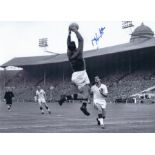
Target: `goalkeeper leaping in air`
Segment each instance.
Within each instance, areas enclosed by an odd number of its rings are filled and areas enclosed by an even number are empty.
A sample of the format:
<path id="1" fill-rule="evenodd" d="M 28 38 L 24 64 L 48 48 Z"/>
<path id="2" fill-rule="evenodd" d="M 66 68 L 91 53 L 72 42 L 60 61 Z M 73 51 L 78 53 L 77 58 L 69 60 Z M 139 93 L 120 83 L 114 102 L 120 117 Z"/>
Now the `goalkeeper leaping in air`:
<path id="1" fill-rule="evenodd" d="M 78 31 L 79 27 L 78 24 L 74 23 L 72 23 L 69 27 L 69 31 L 67 41 L 67 55 L 71 65 L 73 73 L 72 74 L 71 80 L 74 85 L 78 88 L 78 94 L 76 97 L 73 95 L 70 96 L 70 101 L 72 97 L 72 100 L 80 100 L 82 101 L 82 105 L 80 109 L 85 115 L 89 116 L 90 114 L 87 110 L 87 104 L 89 101 L 89 95 L 90 85 L 89 87 L 90 82 L 86 71 L 86 66 L 85 61 L 83 57 L 83 48 L 84 42 L 83 38 L 79 32 Z M 71 41 L 71 33 L 75 33 L 76 36 L 78 40 L 78 47 L 76 47 L 76 45 L 74 41 Z M 59 104 L 62 105 L 67 99 L 68 101 L 68 96 L 64 96 L 60 99 Z"/>

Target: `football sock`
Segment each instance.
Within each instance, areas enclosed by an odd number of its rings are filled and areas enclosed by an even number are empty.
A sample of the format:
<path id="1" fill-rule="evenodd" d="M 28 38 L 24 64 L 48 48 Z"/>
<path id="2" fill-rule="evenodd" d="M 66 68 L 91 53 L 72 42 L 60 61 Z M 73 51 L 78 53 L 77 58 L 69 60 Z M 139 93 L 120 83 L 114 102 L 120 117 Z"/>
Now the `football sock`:
<path id="1" fill-rule="evenodd" d="M 100 123 L 100 125 L 104 125 L 103 118 L 102 114 L 98 114 L 98 119 Z"/>
<path id="2" fill-rule="evenodd" d="M 48 106 L 45 105 L 45 108 L 48 110 L 49 109 Z"/>
<path id="3" fill-rule="evenodd" d="M 85 115 L 89 116 L 90 114 L 87 110 L 86 105 L 87 107 L 87 103 L 85 102 L 84 101 L 80 109 Z"/>

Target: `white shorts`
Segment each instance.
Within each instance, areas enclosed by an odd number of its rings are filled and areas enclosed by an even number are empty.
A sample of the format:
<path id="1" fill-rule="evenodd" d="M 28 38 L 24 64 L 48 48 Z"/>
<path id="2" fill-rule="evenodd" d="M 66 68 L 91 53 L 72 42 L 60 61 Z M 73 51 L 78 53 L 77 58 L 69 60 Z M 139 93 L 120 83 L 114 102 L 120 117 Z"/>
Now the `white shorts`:
<path id="1" fill-rule="evenodd" d="M 94 107 L 98 109 L 100 111 L 102 111 L 102 109 L 106 109 L 106 106 L 107 104 L 105 100 L 100 101 L 102 100 L 94 100 Z"/>
<path id="2" fill-rule="evenodd" d="M 78 88 L 79 89 L 80 89 L 87 84 L 90 84 L 90 81 L 87 74 L 86 70 L 82 70 L 84 71 L 78 71 L 73 73 L 71 79 L 71 80 Z"/>
<path id="3" fill-rule="evenodd" d="M 38 103 L 46 103 L 46 102 L 45 98 L 39 98 L 38 101 Z"/>

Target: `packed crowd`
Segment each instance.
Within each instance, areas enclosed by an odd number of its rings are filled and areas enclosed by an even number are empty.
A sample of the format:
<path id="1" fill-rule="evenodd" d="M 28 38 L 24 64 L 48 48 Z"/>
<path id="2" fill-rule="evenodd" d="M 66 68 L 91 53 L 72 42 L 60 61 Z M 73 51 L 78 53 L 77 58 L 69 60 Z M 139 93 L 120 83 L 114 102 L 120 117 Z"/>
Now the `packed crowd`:
<path id="1" fill-rule="evenodd" d="M 46 92 L 48 101 L 54 101 L 59 99 L 60 95 L 67 94 L 72 94 L 72 92 L 76 92 L 76 88 L 72 85 L 69 78 L 67 79 L 53 79 L 49 77 L 46 80 L 46 84 L 43 79 L 44 78 L 38 77 L 39 78 L 34 77 L 34 78 L 28 75 L 25 72 L 21 71 L 17 73 L 14 75 L 13 73 L 13 77 L 10 76 L 7 78 L 6 85 L 12 87 L 15 95 L 15 100 L 18 102 L 29 102 L 34 101 L 35 92 L 36 88 L 37 85 L 41 85 Z M 116 98 L 123 97 L 128 97 L 132 95 L 148 88 L 155 85 L 155 76 L 154 72 L 146 71 L 135 71 L 137 72 L 130 73 L 118 72 L 105 76 L 102 77 L 102 82 L 106 84 L 108 86 L 109 94 L 107 101 L 110 102 L 114 102 Z M 0 80 L 1 84 L 1 90 L 2 90 L 0 95 L 2 99 L 2 97 L 4 93 L 4 89 L 2 88 L 2 84 L 4 81 L 3 77 L 1 76 Z"/>

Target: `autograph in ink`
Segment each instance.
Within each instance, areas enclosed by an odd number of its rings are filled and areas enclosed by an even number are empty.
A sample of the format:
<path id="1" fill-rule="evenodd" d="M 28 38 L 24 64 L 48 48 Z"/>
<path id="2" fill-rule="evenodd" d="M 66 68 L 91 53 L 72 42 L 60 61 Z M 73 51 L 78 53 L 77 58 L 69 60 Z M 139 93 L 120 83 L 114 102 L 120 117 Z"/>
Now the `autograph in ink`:
<path id="1" fill-rule="evenodd" d="M 93 47 L 94 45 L 94 41 L 96 44 L 97 45 L 100 39 L 100 37 L 101 39 L 104 33 L 105 27 L 101 27 L 100 29 L 99 27 L 99 34 L 98 36 L 96 32 L 95 35 L 93 39 L 91 40 L 92 42 Z"/>

